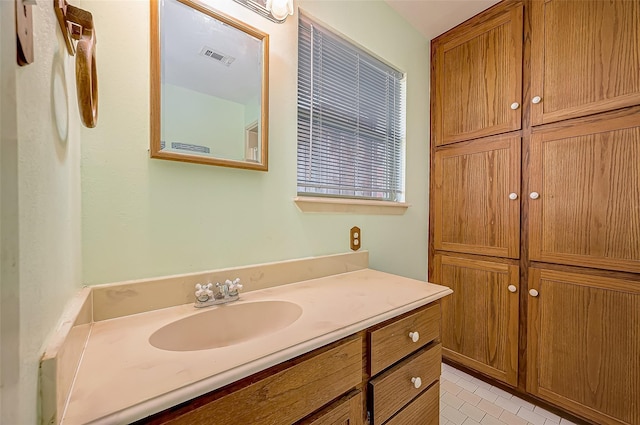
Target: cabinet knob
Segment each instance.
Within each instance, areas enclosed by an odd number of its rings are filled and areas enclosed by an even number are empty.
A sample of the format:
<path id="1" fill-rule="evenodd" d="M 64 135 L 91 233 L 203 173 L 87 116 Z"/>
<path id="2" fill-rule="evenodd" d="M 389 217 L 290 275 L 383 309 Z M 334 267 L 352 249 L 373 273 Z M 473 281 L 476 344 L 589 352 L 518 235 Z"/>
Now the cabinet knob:
<path id="1" fill-rule="evenodd" d="M 520 105 L 519 104 L 518 102 L 513 102 L 510 107 L 511 107 L 512 110 L 514 110 L 518 109 Z"/>
<path id="2" fill-rule="evenodd" d="M 514 293 L 518 290 L 517 289 L 515 285 L 509 285 L 508 288 L 509 291 L 513 293 Z"/>
<path id="3" fill-rule="evenodd" d="M 532 297 L 536 297 L 540 294 L 539 293 L 536 289 L 531 289 L 530 288 L 529 293 Z"/>
<path id="4" fill-rule="evenodd" d="M 530 198 L 534 200 L 539 198 L 540 196 L 538 192 L 531 192 L 529 196 L 530 196 Z"/>
<path id="5" fill-rule="evenodd" d="M 510 193 L 509 195 L 509 199 L 511 200 L 515 200 L 518 199 L 518 195 L 515 193 Z"/>
<path id="6" fill-rule="evenodd" d="M 421 378 L 419 377 L 413 377 L 412 376 L 411 381 L 416 389 L 418 389 L 421 387 L 422 383 Z"/>
<path id="7" fill-rule="evenodd" d="M 409 332 L 409 336 L 411 340 L 415 343 L 416 342 L 418 342 L 419 338 L 419 334 L 416 330 L 415 332 Z"/>
<path id="8" fill-rule="evenodd" d="M 537 104 L 541 102 L 541 98 L 540 96 L 536 96 L 532 98 L 532 103 Z"/>

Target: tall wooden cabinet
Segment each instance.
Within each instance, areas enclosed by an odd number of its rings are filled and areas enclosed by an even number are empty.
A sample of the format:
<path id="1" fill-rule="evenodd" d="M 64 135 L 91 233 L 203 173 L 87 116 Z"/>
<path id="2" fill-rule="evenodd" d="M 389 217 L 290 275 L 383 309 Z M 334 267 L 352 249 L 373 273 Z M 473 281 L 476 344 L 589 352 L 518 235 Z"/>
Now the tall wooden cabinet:
<path id="1" fill-rule="evenodd" d="M 579 0 L 505 0 L 432 41 L 430 280 L 451 287 L 455 293 L 442 303 L 442 342 L 444 358 L 467 367 L 596 424 L 640 425 L 640 0 L 583 1 Z"/>

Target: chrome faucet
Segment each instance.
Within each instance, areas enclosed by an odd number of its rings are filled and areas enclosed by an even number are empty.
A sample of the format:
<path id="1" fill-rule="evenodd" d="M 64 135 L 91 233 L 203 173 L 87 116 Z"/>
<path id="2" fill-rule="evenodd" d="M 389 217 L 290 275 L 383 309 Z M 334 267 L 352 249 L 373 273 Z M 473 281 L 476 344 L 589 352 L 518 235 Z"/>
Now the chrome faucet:
<path id="1" fill-rule="evenodd" d="M 237 278 L 233 281 L 227 279 L 224 284 L 216 283 L 218 290 L 214 295 L 211 282 L 205 285 L 197 284 L 195 286 L 195 296 L 196 300 L 194 306 L 197 308 L 207 307 L 207 306 L 223 304 L 235 301 L 239 299 L 239 291 L 243 286 L 239 283 L 241 279 Z"/>

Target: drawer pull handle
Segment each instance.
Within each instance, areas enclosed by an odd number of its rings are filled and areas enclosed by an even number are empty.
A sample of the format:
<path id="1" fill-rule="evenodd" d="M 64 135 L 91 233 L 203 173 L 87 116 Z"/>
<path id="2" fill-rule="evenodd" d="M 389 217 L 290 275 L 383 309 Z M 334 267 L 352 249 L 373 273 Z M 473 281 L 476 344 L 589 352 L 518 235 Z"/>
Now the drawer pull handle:
<path id="1" fill-rule="evenodd" d="M 419 377 L 413 377 L 412 376 L 411 381 L 416 389 L 418 389 L 421 387 L 422 383 L 421 378 Z"/>
<path id="2" fill-rule="evenodd" d="M 416 332 L 410 332 L 409 335 L 410 339 L 415 343 L 416 342 L 418 342 L 419 338 L 419 334 L 416 330 Z"/>

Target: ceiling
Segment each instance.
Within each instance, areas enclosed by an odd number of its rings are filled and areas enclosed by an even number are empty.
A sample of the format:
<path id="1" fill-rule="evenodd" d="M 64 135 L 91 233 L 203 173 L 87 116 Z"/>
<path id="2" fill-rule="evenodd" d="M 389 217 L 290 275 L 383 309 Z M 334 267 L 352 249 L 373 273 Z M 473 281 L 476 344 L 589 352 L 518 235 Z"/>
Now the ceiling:
<path id="1" fill-rule="evenodd" d="M 468 19 L 498 2 L 500 0 L 384 0 L 401 16 L 406 20 L 429 40 L 430 40 Z"/>
<path id="2" fill-rule="evenodd" d="M 162 16 L 163 35 L 162 40 L 163 57 L 162 72 L 163 82 L 176 85 L 243 104 L 259 96 L 261 81 L 260 64 L 261 46 L 259 41 L 188 7 L 176 0 L 164 0 Z M 384 0 L 405 19 L 429 40 L 457 25 L 499 1 L 500 0 Z M 203 49 L 211 49 L 234 58 L 233 63 L 227 66 L 202 55 Z M 232 50 L 228 46 L 235 46 Z"/>
<path id="3" fill-rule="evenodd" d="M 163 82 L 242 104 L 246 104 L 259 98 L 261 87 L 262 44 L 260 40 L 185 5 L 176 0 L 163 0 L 162 5 L 161 20 L 162 30 L 162 78 Z M 225 57 L 230 63 L 217 61 L 202 53 L 209 51 Z"/>

